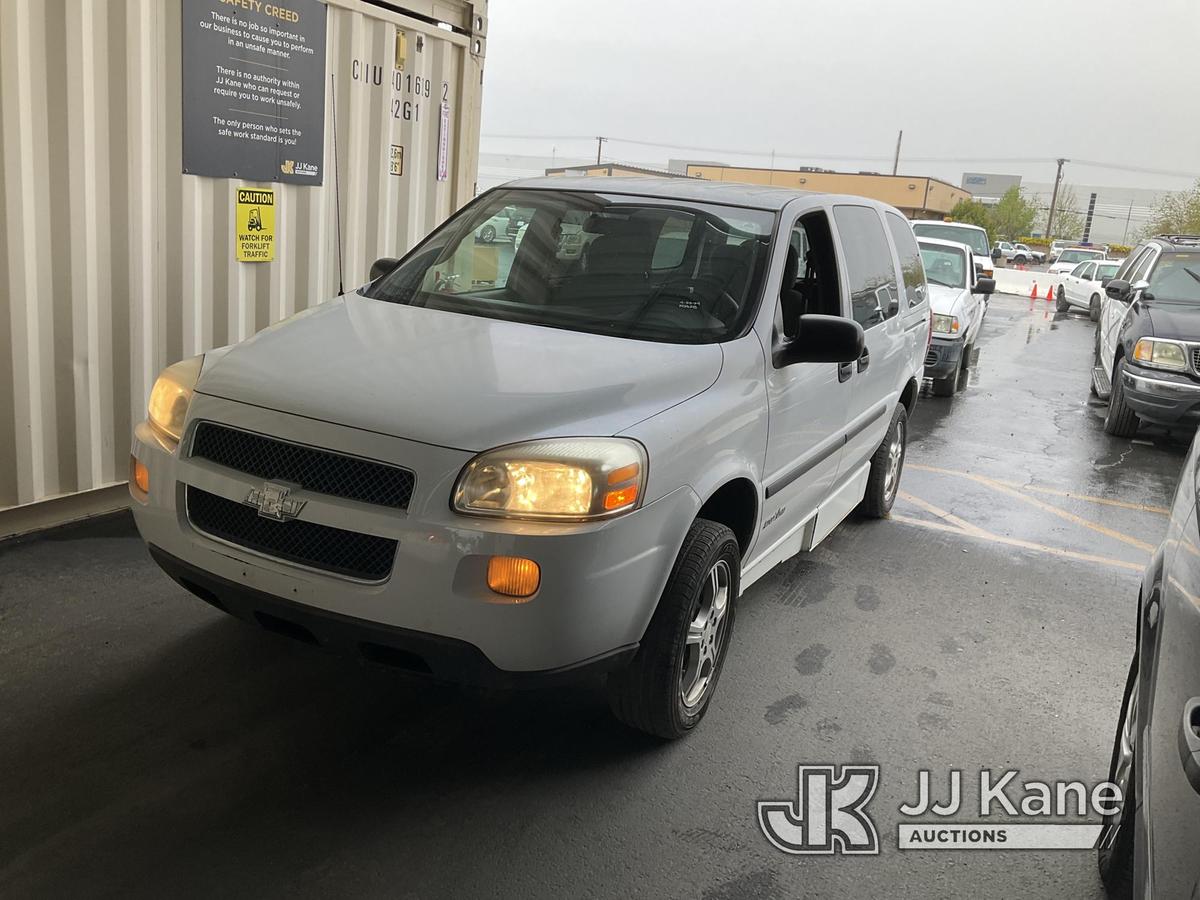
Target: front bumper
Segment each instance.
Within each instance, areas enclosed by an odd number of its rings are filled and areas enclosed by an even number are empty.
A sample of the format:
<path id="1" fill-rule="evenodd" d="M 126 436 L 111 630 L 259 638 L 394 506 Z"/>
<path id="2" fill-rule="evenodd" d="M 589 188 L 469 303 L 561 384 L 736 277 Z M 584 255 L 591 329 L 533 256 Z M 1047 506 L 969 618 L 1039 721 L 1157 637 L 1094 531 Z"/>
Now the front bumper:
<path id="1" fill-rule="evenodd" d="M 393 539 L 398 542 L 390 576 L 378 583 L 358 581 L 296 565 L 205 536 L 190 524 L 184 500 L 187 485 L 241 504 L 264 480 L 162 447 L 145 422 L 135 429 L 132 453 L 150 469 L 150 493 L 133 501 L 135 524 L 161 564 L 178 581 L 180 572 L 213 596 L 230 612 L 261 622 L 256 610 L 292 623 L 312 617 L 338 622 L 348 620 L 402 634 L 404 646 L 413 633 L 473 648 L 488 666 L 427 664 L 435 673 L 454 678 L 453 669 L 526 673 L 560 670 L 628 651 L 641 640 L 688 527 L 701 504 L 693 491 L 682 487 L 629 514 L 606 521 L 583 523 L 534 523 L 464 516 L 451 511 L 449 500 L 456 477 L 473 454 L 335 425 L 197 394 L 189 411 L 189 424 L 204 419 L 294 442 L 402 465 L 416 472 L 416 484 L 407 511 L 297 490 L 292 495 L 306 501 L 297 520 Z M 486 585 L 487 561 L 493 554 L 534 559 L 541 568 L 541 587 L 528 601 L 516 603 L 492 593 Z M 303 625 L 319 639 L 330 629 Z M 290 613 L 272 612 L 276 604 L 285 604 Z M 393 646 L 372 637 L 365 642 Z M 330 637 L 330 645 L 347 643 Z"/>
<path id="2" fill-rule="evenodd" d="M 1123 390 L 1126 401 L 1143 421 L 1168 426 L 1185 426 L 1194 427 L 1200 424 L 1200 383 L 1185 375 L 1149 369 L 1131 364 L 1127 360 L 1123 372 Z"/>
<path id="3" fill-rule="evenodd" d="M 924 376 L 928 378 L 944 378 L 958 371 L 961 364 L 963 349 L 963 338 L 949 338 L 934 336 L 925 359 Z"/>

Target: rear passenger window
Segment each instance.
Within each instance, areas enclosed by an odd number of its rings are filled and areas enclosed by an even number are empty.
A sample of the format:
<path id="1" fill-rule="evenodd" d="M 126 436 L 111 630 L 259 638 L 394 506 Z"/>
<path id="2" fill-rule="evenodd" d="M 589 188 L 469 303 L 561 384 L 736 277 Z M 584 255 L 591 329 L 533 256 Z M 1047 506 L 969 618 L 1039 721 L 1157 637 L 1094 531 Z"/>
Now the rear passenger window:
<path id="1" fill-rule="evenodd" d="M 865 329 L 878 325 L 897 311 L 890 303 L 891 299 L 899 296 L 896 275 L 890 249 L 877 211 L 871 207 L 851 206 L 835 206 L 834 216 L 846 258 L 846 267 L 850 288 L 853 318 Z"/>
<path id="2" fill-rule="evenodd" d="M 887 212 L 885 217 L 900 263 L 904 289 L 908 306 L 918 305 L 924 300 L 926 288 L 926 278 L 922 258 L 911 227 L 905 219 L 893 213 Z"/>

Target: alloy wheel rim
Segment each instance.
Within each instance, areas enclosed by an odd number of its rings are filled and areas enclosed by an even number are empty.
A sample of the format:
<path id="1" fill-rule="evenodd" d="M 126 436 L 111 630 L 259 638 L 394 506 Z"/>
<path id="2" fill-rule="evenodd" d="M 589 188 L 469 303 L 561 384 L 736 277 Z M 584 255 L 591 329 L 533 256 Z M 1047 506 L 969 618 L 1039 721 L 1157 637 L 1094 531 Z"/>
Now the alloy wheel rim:
<path id="1" fill-rule="evenodd" d="M 899 421 L 888 447 L 887 466 L 885 473 L 885 480 L 884 487 L 886 496 L 891 499 L 897 491 L 903 457 L 905 425 Z"/>
<path id="2" fill-rule="evenodd" d="M 688 625 L 680 678 L 680 699 L 684 708 L 690 711 L 696 709 L 707 696 L 717 670 L 726 638 L 730 596 L 731 574 L 728 562 L 723 559 L 717 561 L 707 573 L 694 616 Z"/>

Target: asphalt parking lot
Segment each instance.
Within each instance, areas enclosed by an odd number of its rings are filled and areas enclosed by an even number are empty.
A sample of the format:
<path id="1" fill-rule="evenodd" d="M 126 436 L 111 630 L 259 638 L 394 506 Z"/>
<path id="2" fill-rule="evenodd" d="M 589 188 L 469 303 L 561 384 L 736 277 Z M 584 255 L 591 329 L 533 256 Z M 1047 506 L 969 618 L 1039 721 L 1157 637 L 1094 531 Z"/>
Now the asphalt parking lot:
<path id="1" fill-rule="evenodd" d="M 156 569 L 125 515 L 0 546 L 0 896 L 461 896 L 830 897 L 1101 897 L 1092 852 L 898 851 L 897 806 L 914 798 L 917 769 L 1019 768 L 1030 777 L 1103 780 L 1131 646 L 1138 574 L 1166 527 L 1165 513 L 1190 435 L 1148 434 L 1132 441 L 1108 438 L 1087 389 L 1094 327 L 1084 316 L 1056 314 L 1051 303 L 996 295 L 985 323 L 978 363 L 964 392 L 949 400 L 924 396 L 915 415 L 902 493 L 891 521 L 847 522 L 813 553 L 782 565 L 742 596 L 734 643 L 714 706 L 698 733 L 667 746 L 628 731 L 610 718 L 598 685 L 514 694 L 489 694 L 431 685 L 327 655 L 229 619 L 179 589 Z M 797 763 L 878 762 L 884 778 L 871 806 L 884 842 L 881 856 L 866 858 L 790 857 L 772 848 L 757 828 L 755 800 L 795 797 Z"/>

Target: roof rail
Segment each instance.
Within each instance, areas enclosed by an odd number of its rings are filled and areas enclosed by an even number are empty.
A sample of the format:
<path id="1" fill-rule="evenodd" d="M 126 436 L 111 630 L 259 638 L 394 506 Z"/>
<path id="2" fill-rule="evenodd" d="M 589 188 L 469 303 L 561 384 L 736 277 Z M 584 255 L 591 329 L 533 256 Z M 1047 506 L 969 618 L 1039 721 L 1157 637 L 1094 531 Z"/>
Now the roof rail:
<path id="1" fill-rule="evenodd" d="M 1200 235 L 1196 234 L 1159 234 L 1154 237 L 1176 243 L 1200 244 Z"/>

